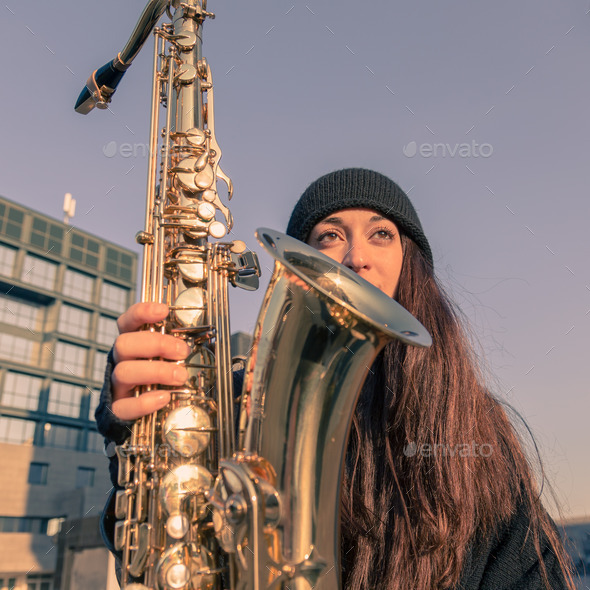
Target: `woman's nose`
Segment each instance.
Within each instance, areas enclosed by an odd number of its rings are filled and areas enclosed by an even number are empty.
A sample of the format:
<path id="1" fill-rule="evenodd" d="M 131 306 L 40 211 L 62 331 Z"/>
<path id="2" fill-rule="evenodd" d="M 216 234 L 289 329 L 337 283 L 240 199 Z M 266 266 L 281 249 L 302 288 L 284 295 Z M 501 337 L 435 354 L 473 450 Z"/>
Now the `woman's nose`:
<path id="1" fill-rule="evenodd" d="M 358 272 L 367 266 L 367 255 L 364 247 L 356 240 L 349 243 L 347 251 L 341 263 L 357 273 Z"/>

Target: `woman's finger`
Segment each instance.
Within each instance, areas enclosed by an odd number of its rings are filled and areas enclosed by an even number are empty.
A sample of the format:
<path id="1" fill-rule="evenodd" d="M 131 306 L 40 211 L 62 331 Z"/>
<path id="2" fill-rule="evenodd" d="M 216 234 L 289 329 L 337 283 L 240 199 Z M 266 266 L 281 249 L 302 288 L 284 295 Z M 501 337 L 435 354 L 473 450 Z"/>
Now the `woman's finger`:
<path id="1" fill-rule="evenodd" d="M 149 385 L 180 386 L 184 384 L 188 378 L 188 373 L 185 367 L 174 363 L 163 361 L 157 361 L 138 360 L 134 361 L 123 361 L 117 364 L 113 370 L 111 377 L 113 388 L 113 398 L 115 401 L 131 395 L 134 388 L 139 385 Z"/>
<path id="2" fill-rule="evenodd" d="M 162 303 L 142 302 L 134 304 L 130 307 L 118 318 L 117 323 L 120 334 L 138 330 L 142 326 L 146 324 L 155 323 L 164 320 L 167 316 L 169 311 L 168 306 Z"/>
<path id="3" fill-rule="evenodd" d="M 162 390 L 153 390 L 145 393 L 137 397 L 126 397 L 113 402 L 112 407 L 113 413 L 119 418 L 123 420 L 133 420 L 152 413 L 164 407 L 170 401 L 170 392 Z"/>
<path id="4" fill-rule="evenodd" d="M 186 358 L 190 352 L 190 347 L 181 339 L 170 335 L 157 332 L 141 331 L 143 332 L 130 332 L 121 334 L 117 339 L 114 346 L 113 354 L 115 363 L 137 359 L 162 358 L 172 360 L 182 360 Z"/>

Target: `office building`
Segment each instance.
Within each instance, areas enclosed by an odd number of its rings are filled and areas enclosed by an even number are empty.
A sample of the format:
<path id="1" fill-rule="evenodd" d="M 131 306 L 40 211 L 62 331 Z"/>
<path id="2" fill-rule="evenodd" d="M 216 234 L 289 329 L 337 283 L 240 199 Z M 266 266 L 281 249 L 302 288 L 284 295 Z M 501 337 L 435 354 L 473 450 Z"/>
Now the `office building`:
<path id="1" fill-rule="evenodd" d="M 110 486 L 101 436 L 97 434 L 94 419 L 107 353 L 117 333 L 115 318 L 134 301 L 137 257 L 134 252 L 0 197 L 0 589 L 52 590 L 58 549 L 54 542 L 63 522 L 97 516 L 104 505 Z"/>

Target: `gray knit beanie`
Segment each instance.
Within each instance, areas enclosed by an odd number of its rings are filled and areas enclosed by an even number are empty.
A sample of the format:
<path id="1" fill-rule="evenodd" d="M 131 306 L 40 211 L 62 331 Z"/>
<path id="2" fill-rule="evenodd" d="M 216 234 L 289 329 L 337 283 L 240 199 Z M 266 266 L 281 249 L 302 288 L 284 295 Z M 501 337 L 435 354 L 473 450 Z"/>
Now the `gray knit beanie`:
<path id="1" fill-rule="evenodd" d="M 401 232 L 413 240 L 422 251 L 432 266 L 433 262 L 431 249 L 416 212 L 407 195 L 394 181 L 377 172 L 360 168 L 349 168 L 326 174 L 309 185 L 293 209 L 287 228 L 287 234 L 302 241 L 306 241 L 312 228 L 322 219 L 333 212 L 346 208 L 359 207 L 373 209 L 381 213 L 393 221 Z"/>

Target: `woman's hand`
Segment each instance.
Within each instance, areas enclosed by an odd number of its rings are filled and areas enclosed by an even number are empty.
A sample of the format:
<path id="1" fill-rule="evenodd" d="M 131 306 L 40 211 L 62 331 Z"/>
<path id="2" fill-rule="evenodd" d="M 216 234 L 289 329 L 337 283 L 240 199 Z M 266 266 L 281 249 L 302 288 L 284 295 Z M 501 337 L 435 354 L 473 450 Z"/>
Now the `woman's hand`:
<path id="1" fill-rule="evenodd" d="M 167 305 L 160 303 L 138 303 L 133 305 L 117 319 L 117 323 L 120 334 L 115 341 L 113 353 L 115 365 L 111 378 L 113 394 L 112 410 L 117 417 L 124 420 L 132 420 L 154 412 L 166 405 L 171 398 L 168 390 L 155 390 L 144 393 L 138 397 L 133 396 L 133 389 L 139 385 L 158 384 L 168 386 L 182 386 L 188 378 L 187 370 L 181 365 L 170 361 L 182 361 L 188 356 L 190 349 L 184 341 L 171 335 L 145 331 L 137 331 L 141 326 L 162 321 L 167 317 L 169 311 Z M 169 360 L 147 360 L 156 358 Z"/>

